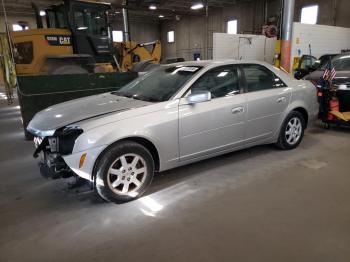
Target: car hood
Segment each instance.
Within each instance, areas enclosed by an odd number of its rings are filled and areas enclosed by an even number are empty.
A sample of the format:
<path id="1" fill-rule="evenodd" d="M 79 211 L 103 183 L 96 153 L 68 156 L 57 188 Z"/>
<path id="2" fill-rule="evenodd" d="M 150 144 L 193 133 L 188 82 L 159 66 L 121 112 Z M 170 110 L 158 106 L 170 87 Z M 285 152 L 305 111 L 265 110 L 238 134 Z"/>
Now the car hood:
<path id="1" fill-rule="evenodd" d="M 133 109 L 145 106 L 151 104 L 150 102 L 142 101 L 115 95 L 111 93 L 106 93 L 104 94 L 96 95 L 73 100 L 55 105 L 37 113 L 30 122 L 27 128 L 29 132 L 39 136 L 48 136 L 53 135 L 53 132 L 59 128 L 84 120 L 109 114 Z"/>

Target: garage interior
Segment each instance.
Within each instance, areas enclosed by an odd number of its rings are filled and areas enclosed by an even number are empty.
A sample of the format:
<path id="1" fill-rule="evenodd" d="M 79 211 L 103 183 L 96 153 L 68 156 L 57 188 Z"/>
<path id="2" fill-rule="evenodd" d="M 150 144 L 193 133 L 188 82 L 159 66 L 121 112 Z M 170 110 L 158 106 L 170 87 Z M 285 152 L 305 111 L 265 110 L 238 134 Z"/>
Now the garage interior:
<path id="1" fill-rule="evenodd" d="M 348 168 L 350 148 L 349 128 L 336 125 L 327 130 L 319 119 L 306 130 L 305 137 L 297 150 L 281 151 L 271 145 L 257 146 L 156 174 L 149 190 L 137 200 L 118 205 L 103 201 L 90 186 L 72 187 L 74 180 L 46 179 L 41 176 L 33 153 L 35 149 L 33 142 L 25 138 L 23 124 L 29 114 L 18 100 L 28 97 L 27 93 L 37 84 L 39 92 L 45 93 L 44 84 L 47 79 L 31 75 L 22 79 L 17 69 L 18 80 L 15 89 L 10 86 L 5 70 L 0 77 L 0 231 L 0 261 L 137 261 L 289 261 L 350 262 L 350 173 Z M 127 37 L 137 43 L 158 43 L 161 47 L 160 64 L 166 64 L 178 61 L 210 60 L 214 59 L 259 60 L 281 67 L 293 77 L 304 56 L 319 57 L 326 54 L 348 53 L 350 49 L 350 21 L 348 17 L 350 2 L 346 0 L 225 0 L 192 1 L 188 0 L 104 0 L 112 5 L 112 11 L 109 16 L 113 42 L 123 42 Z M 38 28 L 35 14 L 29 0 L 3 0 L 0 21 L 0 34 L 8 38 L 6 25 L 11 32 Z M 48 6 L 58 2 L 55 0 L 33 0 L 39 11 L 44 12 L 41 17 L 45 24 L 45 11 Z M 30 103 L 30 110 L 47 102 L 34 98 Z M 59 76 L 49 85 L 59 89 Z M 288 54 L 283 53 L 285 41 L 290 43 Z M 72 76 L 66 86 L 74 85 L 78 80 Z M 29 83 L 28 77 L 32 77 L 30 87 L 21 89 L 21 84 Z M 132 80 L 126 77 L 123 81 Z"/>

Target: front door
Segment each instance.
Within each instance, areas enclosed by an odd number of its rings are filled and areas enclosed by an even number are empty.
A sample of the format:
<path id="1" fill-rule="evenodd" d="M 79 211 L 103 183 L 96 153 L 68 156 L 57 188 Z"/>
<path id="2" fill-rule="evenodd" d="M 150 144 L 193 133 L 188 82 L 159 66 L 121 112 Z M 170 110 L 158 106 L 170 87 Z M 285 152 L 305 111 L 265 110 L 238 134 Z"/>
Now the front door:
<path id="1" fill-rule="evenodd" d="M 200 91 L 210 91 L 213 98 L 209 101 L 189 105 L 186 96 L 180 100 L 179 109 L 179 136 L 180 160 L 183 161 L 207 155 L 240 145 L 244 139 L 244 117 L 246 110 L 246 105 L 245 96 L 242 92 L 238 76 L 237 68 L 232 65 L 215 68 L 207 72 L 196 81 L 190 89 L 187 95 Z"/>

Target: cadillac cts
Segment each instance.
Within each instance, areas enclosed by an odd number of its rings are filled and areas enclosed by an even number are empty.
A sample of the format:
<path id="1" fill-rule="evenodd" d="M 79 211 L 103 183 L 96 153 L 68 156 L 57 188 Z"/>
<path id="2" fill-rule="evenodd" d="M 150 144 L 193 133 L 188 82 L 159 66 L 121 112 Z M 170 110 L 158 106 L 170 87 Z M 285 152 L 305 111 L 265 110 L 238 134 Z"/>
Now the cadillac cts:
<path id="1" fill-rule="evenodd" d="M 279 148 L 287 150 L 296 148 L 302 140 L 305 128 L 316 113 L 317 107 L 315 86 L 306 81 L 293 79 L 279 70 L 265 63 L 253 61 L 202 61 L 165 65 L 142 76 L 117 91 L 70 101 L 50 107 L 36 114 L 28 126 L 28 131 L 34 135 L 37 147 L 35 155 L 41 155 L 40 167 L 41 171 L 54 177 L 65 177 L 70 173 L 93 182 L 100 196 L 106 200 L 118 203 L 129 201 L 142 195 L 150 185 L 155 172 L 159 172 L 229 152 L 261 144 L 276 144 Z"/>

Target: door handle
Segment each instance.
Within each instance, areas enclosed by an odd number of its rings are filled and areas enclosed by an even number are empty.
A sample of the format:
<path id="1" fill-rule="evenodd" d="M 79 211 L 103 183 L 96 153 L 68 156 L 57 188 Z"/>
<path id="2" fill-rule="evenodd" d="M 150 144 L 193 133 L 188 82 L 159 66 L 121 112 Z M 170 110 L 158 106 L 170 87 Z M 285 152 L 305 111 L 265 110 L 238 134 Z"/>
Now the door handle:
<path id="1" fill-rule="evenodd" d="M 242 107 L 237 107 L 232 109 L 232 114 L 236 114 L 243 113 L 244 112 L 244 108 Z"/>
<path id="2" fill-rule="evenodd" d="M 286 98 L 284 97 L 280 97 L 277 99 L 277 103 L 281 103 L 286 101 Z"/>

